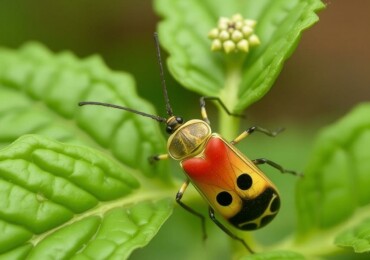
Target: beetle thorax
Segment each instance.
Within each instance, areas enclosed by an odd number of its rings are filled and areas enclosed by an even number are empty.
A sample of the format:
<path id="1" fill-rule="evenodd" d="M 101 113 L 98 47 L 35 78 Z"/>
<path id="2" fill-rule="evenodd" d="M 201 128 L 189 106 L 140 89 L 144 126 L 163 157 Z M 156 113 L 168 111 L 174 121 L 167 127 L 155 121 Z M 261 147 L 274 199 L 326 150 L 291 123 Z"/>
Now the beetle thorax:
<path id="1" fill-rule="evenodd" d="M 186 158 L 194 156 L 201 152 L 205 144 L 211 135 L 211 130 L 209 125 L 205 122 L 201 120 L 194 119 L 187 122 L 180 126 L 169 138 L 167 144 L 168 152 L 171 157 L 176 160 L 182 160 Z"/>

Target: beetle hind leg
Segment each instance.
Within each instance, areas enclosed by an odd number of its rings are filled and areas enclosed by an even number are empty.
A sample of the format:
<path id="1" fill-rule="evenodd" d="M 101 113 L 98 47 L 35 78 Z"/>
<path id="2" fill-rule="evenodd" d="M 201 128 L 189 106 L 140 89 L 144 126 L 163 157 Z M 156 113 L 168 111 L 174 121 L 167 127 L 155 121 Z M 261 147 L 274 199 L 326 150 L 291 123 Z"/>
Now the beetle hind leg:
<path id="1" fill-rule="evenodd" d="M 203 240 L 206 240 L 207 238 L 206 230 L 205 225 L 205 217 L 201 214 L 196 211 L 187 205 L 182 202 L 181 200 L 185 191 L 188 186 L 190 182 L 188 179 L 187 181 L 183 183 L 180 189 L 176 195 L 176 201 L 179 205 L 190 213 L 199 218 L 200 218 L 201 222 L 202 233 L 203 235 Z"/>
<path id="2" fill-rule="evenodd" d="M 239 237 L 234 234 L 228 229 L 220 222 L 216 219 L 214 212 L 214 211 L 210 206 L 209 208 L 209 216 L 214 223 L 223 231 L 233 239 L 238 241 L 242 243 L 245 248 L 251 253 L 253 254 L 254 252 L 243 239 Z"/>

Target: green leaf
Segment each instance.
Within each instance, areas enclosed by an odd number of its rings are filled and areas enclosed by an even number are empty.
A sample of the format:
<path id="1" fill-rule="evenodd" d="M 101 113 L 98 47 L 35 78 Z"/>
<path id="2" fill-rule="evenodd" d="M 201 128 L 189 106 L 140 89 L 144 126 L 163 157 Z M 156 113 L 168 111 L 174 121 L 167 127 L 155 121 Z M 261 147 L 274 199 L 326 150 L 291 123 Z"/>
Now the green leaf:
<path id="1" fill-rule="evenodd" d="M 369 204 L 370 206 L 370 177 L 369 173 L 370 169 L 370 120 L 369 116 L 370 110 L 370 104 L 362 104 L 357 107 L 341 120 L 323 131 L 318 138 L 310 161 L 305 172 L 305 178 L 299 182 L 297 189 L 298 194 L 299 232 L 301 236 L 315 229 L 326 229 L 331 228 L 345 221 L 349 218 L 354 218 L 357 216 L 366 216 L 370 217 Z"/>
<path id="2" fill-rule="evenodd" d="M 96 101 L 112 103 L 125 106 L 152 114 L 156 114 L 152 106 L 137 96 L 134 86 L 134 80 L 129 74 L 113 72 L 109 70 L 98 56 L 93 56 L 81 61 L 72 54 L 67 52 L 55 55 L 35 42 L 27 45 L 16 51 L 0 48 L 0 148 L 8 145 L 21 135 L 33 133 L 44 135 L 63 142 L 83 144 L 108 152 L 122 163 L 134 169 L 139 169 L 148 176 L 162 177 L 168 179 L 168 172 L 164 165 L 153 168 L 147 162 L 148 156 L 163 152 L 165 147 L 165 143 L 158 126 L 158 122 L 122 111 L 100 107 L 78 107 L 78 101 Z"/>
<path id="3" fill-rule="evenodd" d="M 10 257 L 33 259 L 44 259 L 50 256 L 60 259 L 88 258 L 105 259 L 118 258 L 123 259 L 127 258 L 131 251 L 146 244 L 157 232 L 160 227 L 170 214 L 172 209 L 172 204 L 163 191 L 158 196 L 154 191 L 134 193 L 139 187 L 139 183 L 134 176 L 137 172 L 116 162 L 103 154 L 87 147 L 63 144 L 35 135 L 26 135 L 4 149 L 0 151 L 0 220 L 0 258 L 6 259 Z"/>
<path id="4" fill-rule="evenodd" d="M 125 259 L 135 249 L 148 243 L 171 213 L 174 190 L 169 184 L 169 173 L 165 163 L 152 167 L 147 160 L 148 156 L 163 152 L 165 145 L 158 122 L 122 111 L 100 107 L 78 107 L 78 101 L 96 101 L 113 103 L 153 114 L 157 114 L 150 105 L 136 95 L 133 78 L 128 74 L 111 72 L 97 56 L 80 60 L 70 53 L 53 54 L 39 44 L 31 43 L 16 51 L 0 48 L 0 147 L 4 148 L 0 153 L 0 259 L 44 259 L 51 255 L 57 258 L 90 258 L 96 256 L 106 259 L 113 258 Z M 147 181 L 145 177 L 157 177 L 157 182 Z M 30 133 L 39 135 L 27 135 L 13 143 L 18 137 Z M 66 144 L 61 144 L 45 137 L 56 139 Z M 76 145 L 89 145 L 96 149 Z"/>
<path id="5" fill-rule="evenodd" d="M 230 110 L 240 111 L 260 99 L 271 87 L 282 68 L 284 62 L 291 54 L 295 48 L 301 36 L 302 31 L 314 24 L 318 19 L 316 12 L 324 7 L 323 3 L 319 0 L 275 0 L 241 1 L 236 0 L 224 1 L 207 0 L 203 1 L 192 0 L 186 1 L 162 0 L 155 0 L 156 12 L 165 18 L 159 24 L 158 30 L 162 46 L 169 52 L 168 67 L 174 77 L 184 86 L 205 96 L 219 96 Z M 252 49 L 242 64 L 237 63 L 234 59 L 219 53 L 210 52 L 211 41 L 207 39 L 208 32 L 217 25 L 219 17 L 229 17 L 239 12 L 245 18 L 257 20 L 255 32 L 261 40 L 261 45 Z"/>
<path id="6" fill-rule="evenodd" d="M 353 247 L 353 248 L 356 253 L 360 253 L 369 252 L 370 250 L 370 218 L 368 218 L 356 226 L 349 229 L 340 234 L 335 240 L 335 244 L 339 246 L 348 247 Z"/>
<path id="7" fill-rule="evenodd" d="M 240 260 L 278 260 L 282 259 L 287 260 L 302 260 L 306 259 L 305 257 L 300 254 L 294 252 L 286 251 L 274 251 L 272 252 L 258 253 L 240 258 Z"/>
<path id="8" fill-rule="evenodd" d="M 370 215 L 370 177 L 369 173 L 370 169 L 370 120 L 368 116 L 370 112 L 370 104 L 366 103 L 358 106 L 342 119 L 322 131 L 317 140 L 313 150 L 312 157 L 305 171 L 305 177 L 299 181 L 297 189 L 298 220 L 296 241 L 294 245 L 299 252 L 316 255 L 332 253 L 340 250 L 336 245 L 359 246 L 361 238 L 366 229 Z M 338 239 L 334 245 L 334 238 Z"/>

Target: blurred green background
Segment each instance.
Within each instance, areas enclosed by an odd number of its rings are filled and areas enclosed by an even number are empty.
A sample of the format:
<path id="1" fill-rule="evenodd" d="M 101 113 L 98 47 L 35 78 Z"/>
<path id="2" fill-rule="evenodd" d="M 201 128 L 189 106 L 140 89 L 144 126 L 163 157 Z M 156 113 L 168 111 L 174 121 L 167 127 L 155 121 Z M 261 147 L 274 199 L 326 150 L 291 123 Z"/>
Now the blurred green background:
<path id="1" fill-rule="evenodd" d="M 271 128 L 285 126 L 288 130 L 276 139 L 256 135 L 241 146 L 250 158 L 264 157 L 272 159 L 289 168 L 303 170 L 308 159 L 313 140 L 320 128 L 331 123 L 341 117 L 357 103 L 369 100 L 370 94 L 370 1 L 355 1 L 337 0 L 327 2 L 327 8 L 319 13 L 320 22 L 304 33 L 302 39 L 292 57 L 287 61 L 281 74 L 271 91 L 260 101 L 247 110 L 248 120 L 242 123 L 244 127 L 256 124 Z M 55 52 L 70 50 L 81 58 L 94 54 L 100 54 L 111 69 L 127 71 L 135 77 L 139 94 L 155 105 L 160 116 L 166 114 L 160 84 L 159 73 L 153 39 L 153 33 L 159 20 L 153 10 L 151 1 L 145 0 L 137 1 L 119 0 L 101 1 L 76 0 L 72 1 L 28 0 L 0 0 L 0 46 L 5 47 L 16 48 L 29 41 L 39 41 Z M 207 223 L 210 235 L 205 252 L 200 237 L 199 223 L 180 209 L 176 208 L 173 215 L 149 247 L 134 254 L 132 259 L 153 259 L 157 256 L 163 259 L 200 259 L 217 259 L 221 256 L 227 257 L 227 238 L 224 234 Z M 296 180 L 289 176 L 282 177 L 273 170 L 267 169 L 282 192 L 284 205 L 273 226 L 254 233 L 268 243 L 278 241 L 294 229 L 294 210 L 287 210 L 294 206 L 294 184 Z M 177 84 L 167 72 L 167 80 L 170 98 L 174 111 L 188 119 L 200 116 L 199 109 L 199 96 L 186 90 Z M 211 112 L 211 120 L 217 121 L 217 115 Z M 204 211 L 206 205 L 198 205 Z M 175 170 L 179 173 L 178 166 L 174 165 Z"/>
<path id="2" fill-rule="evenodd" d="M 251 107 L 247 112 L 248 116 L 262 124 L 273 121 L 274 123 L 289 122 L 309 125 L 328 117 L 332 120 L 342 115 L 358 102 L 368 100 L 370 96 L 370 37 L 368 25 L 370 24 L 370 1 L 355 1 L 337 0 L 327 2 L 327 8 L 319 13 L 320 22 L 304 33 L 302 39 L 292 57 L 287 61 L 283 70 L 275 85 L 265 98 Z M 71 50 L 81 58 L 97 53 L 102 56 L 110 68 L 117 70 L 124 70 L 133 74 L 137 81 L 139 93 L 156 105 L 160 114 L 165 112 L 161 95 L 158 69 L 152 36 L 159 18 L 154 13 L 151 0 L 134 1 L 122 0 L 98 1 L 79 0 L 69 1 L 27 0 L 0 0 L 0 45 L 15 48 L 30 40 L 40 41 L 53 51 Z M 192 109 L 198 112 L 198 96 L 181 88 L 167 74 L 170 95 L 175 111 L 194 116 Z"/>

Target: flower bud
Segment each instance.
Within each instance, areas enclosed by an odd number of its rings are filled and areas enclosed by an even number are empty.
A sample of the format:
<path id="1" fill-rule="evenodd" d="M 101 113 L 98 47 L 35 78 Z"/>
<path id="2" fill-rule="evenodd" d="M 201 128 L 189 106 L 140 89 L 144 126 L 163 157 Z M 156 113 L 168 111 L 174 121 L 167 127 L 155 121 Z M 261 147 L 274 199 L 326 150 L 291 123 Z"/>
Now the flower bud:
<path id="1" fill-rule="evenodd" d="M 225 41 L 229 39 L 230 37 L 229 33 L 225 30 L 224 30 L 219 33 L 219 37 L 218 37 L 221 41 Z"/>
<path id="2" fill-rule="evenodd" d="M 235 43 L 233 41 L 229 40 L 228 40 L 223 43 L 224 51 L 227 53 L 229 53 L 235 50 L 236 48 Z"/>
<path id="3" fill-rule="evenodd" d="M 212 41 L 211 50 L 214 51 L 218 51 L 222 49 L 222 43 L 219 39 L 215 39 Z"/>
<path id="4" fill-rule="evenodd" d="M 249 50 L 249 45 L 250 45 L 248 41 L 245 39 L 242 40 L 237 43 L 237 48 L 242 51 L 247 53 Z"/>
<path id="5" fill-rule="evenodd" d="M 248 38 L 248 40 L 251 46 L 256 46 L 260 44 L 260 41 L 257 35 L 254 34 L 252 35 Z"/>
<path id="6" fill-rule="evenodd" d="M 212 29 L 208 34 L 208 37 L 212 40 L 211 47 L 211 51 L 223 51 L 227 54 L 231 53 L 240 52 L 248 53 L 251 47 L 259 45 L 260 41 L 259 37 L 255 34 L 254 29 L 257 23 L 255 20 L 249 19 L 244 19 L 241 14 L 234 14 L 231 18 L 223 17 L 219 18 L 218 25 L 217 27 Z"/>

